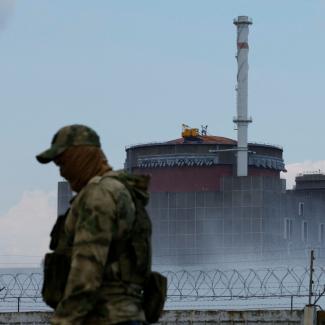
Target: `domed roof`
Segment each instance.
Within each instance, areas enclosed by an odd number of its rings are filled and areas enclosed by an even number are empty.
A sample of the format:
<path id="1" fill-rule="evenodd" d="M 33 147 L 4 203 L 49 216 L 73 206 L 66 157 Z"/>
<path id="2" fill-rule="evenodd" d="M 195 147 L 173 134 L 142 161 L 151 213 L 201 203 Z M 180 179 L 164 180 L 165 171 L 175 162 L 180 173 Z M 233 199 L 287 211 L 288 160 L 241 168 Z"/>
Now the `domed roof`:
<path id="1" fill-rule="evenodd" d="M 217 136 L 208 135 L 204 136 L 199 135 L 199 136 L 191 138 L 184 138 L 184 137 L 169 141 L 166 142 L 166 144 L 194 144 L 198 143 L 202 144 L 215 144 L 232 145 L 236 145 L 237 141 L 234 140 L 229 138 Z"/>

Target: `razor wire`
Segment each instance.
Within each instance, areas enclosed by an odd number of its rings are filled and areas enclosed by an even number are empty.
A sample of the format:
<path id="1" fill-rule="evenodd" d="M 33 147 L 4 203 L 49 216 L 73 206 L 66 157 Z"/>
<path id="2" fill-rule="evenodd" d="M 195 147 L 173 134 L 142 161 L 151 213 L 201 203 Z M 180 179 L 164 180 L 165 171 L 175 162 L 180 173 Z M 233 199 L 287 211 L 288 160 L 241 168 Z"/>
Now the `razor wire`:
<path id="1" fill-rule="evenodd" d="M 308 296 L 309 288 L 309 269 L 305 267 L 294 267 L 290 268 L 281 267 L 277 268 L 266 268 L 254 269 L 252 268 L 239 270 L 235 269 L 223 270 L 219 269 L 203 270 L 159 270 L 168 278 L 168 287 L 167 304 L 177 302 L 232 300 L 240 299 L 288 297 L 292 296 L 299 297 L 304 297 Z M 0 276 L 0 303 L 14 299 L 26 299 L 30 302 L 41 303 L 41 292 L 43 280 L 43 275 L 40 273 L 26 273 L 6 274 L 2 273 Z M 325 268 L 321 267 L 314 267 L 313 292 L 315 296 L 324 289 L 325 279 Z"/>
<path id="2" fill-rule="evenodd" d="M 309 290 L 309 269 L 304 267 L 296 267 L 294 268 L 276 268 L 254 269 L 238 270 L 234 269 L 226 270 L 215 270 L 203 271 L 199 270 L 195 271 L 182 270 L 176 271 L 165 271 L 161 272 L 168 278 L 168 301 L 176 301 L 189 299 L 194 300 L 215 300 L 228 299 L 263 298 L 293 296 L 308 296 Z M 314 292 L 322 291 L 325 280 L 325 269 L 320 267 L 315 269 Z"/>

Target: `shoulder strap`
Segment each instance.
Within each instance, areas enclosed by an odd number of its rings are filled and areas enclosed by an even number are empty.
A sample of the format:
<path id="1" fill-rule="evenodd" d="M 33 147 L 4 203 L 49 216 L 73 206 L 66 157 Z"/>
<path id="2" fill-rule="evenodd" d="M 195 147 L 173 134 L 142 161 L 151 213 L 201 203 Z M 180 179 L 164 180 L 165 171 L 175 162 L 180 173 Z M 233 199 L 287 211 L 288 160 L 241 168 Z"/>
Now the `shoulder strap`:
<path id="1" fill-rule="evenodd" d="M 122 173 L 117 175 L 107 175 L 107 177 L 111 177 L 118 180 L 126 187 L 130 194 L 135 205 L 135 219 L 132 226 L 132 230 L 129 238 L 125 240 L 113 241 L 112 243 L 111 256 L 109 253 L 108 262 L 117 261 L 121 264 L 123 281 L 139 284 L 143 284 L 145 280 L 149 275 L 151 270 L 151 222 L 144 205 L 147 203 L 147 196 L 143 195 L 142 187 L 137 187 L 136 183 L 142 178 Z M 126 259 L 124 253 L 130 253 L 132 252 L 133 260 L 133 268 L 131 271 L 130 268 L 130 255 Z M 123 272 L 123 270 L 129 270 L 128 272 Z"/>

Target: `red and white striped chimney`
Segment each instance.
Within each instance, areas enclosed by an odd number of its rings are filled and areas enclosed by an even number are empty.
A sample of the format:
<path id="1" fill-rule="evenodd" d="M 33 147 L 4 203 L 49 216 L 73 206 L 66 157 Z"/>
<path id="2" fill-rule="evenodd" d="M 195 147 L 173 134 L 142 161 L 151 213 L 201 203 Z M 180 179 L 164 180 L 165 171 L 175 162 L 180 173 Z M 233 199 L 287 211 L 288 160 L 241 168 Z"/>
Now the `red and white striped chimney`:
<path id="1" fill-rule="evenodd" d="M 246 16 L 237 16 L 239 17 L 232 22 L 237 26 L 237 56 L 236 56 L 238 65 L 237 82 L 237 115 L 233 120 L 237 125 L 237 142 L 238 140 L 237 149 L 237 176 L 248 176 L 248 124 L 252 122 L 252 119 L 248 117 L 248 50 L 249 52 L 248 40 L 249 26 L 253 21 Z"/>

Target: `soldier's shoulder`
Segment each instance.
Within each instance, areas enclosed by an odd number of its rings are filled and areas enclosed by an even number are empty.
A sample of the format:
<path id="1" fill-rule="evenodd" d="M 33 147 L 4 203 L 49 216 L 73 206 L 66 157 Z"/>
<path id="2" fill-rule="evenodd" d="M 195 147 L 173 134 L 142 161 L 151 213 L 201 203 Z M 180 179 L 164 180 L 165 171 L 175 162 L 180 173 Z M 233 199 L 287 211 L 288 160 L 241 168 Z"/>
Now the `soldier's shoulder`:
<path id="1" fill-rule="evenodd" d="M 122 180 L 119 177 L 119 173 L 114 171 L 110 171 L 102 176 L 97 176 L 91 179 L 83 190 L 83 195 L 81 196 L 88 197 L 94 197 L 92 196 L 100 197 L 104 197 L 107 195 L 111 195 L 115 200 L 119 200 L 121 196 L 125 198 L 126 197 L 131 198 L 129 191 Z"/>
<path id="2" fill-rule="evenodd" d="M 114 172 L 109 172 L 101 176 L 96 176 L 91 179 L 88 183 L 83 190 L 85 192 L 96 189 L 104 189 L 102 188 L 110 189 L 114 191 L 124 189 L 125 187 L 122 182 L 120 182 L 117 178 L 112 176 L 118 175 Z"/>
<path id="3" fill-rule="evenodd" d="M 76 207 L 84 204 L 89 205 L 98 205 L 96 204 L 102 205 L 106 203 L 108 204 L 115 203 L 117 195 L 123 190 L 123 184 L 121 184 L 117 181 L 113 179 L 108 181 L 103 182 L 103 176 L 94 176 L 88 183 L 80 192 L 76 197 L 76 200 L 71 204 Z"/>
<path id="4" fill-rule="evenodd" d="M 128 192 L 128 191 L 123 181 L 120 177 L 121 174 L 119 172 L 113 171 L 109 171 L 111 172 L 106 173 L 99 182 L 103 186 L 109 190 L 114 192 L 114 193 L 122 191 L 123 192 Z"/>

